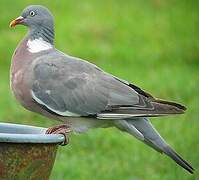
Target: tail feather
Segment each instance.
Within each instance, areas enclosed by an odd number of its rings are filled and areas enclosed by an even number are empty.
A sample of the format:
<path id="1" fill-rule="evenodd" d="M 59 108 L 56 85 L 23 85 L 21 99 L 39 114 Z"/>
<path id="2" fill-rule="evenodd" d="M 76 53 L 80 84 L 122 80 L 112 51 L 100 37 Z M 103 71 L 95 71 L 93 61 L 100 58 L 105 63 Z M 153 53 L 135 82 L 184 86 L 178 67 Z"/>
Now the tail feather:
<path id="1" fill-rule="evenodd" d="M 163 153 L 162 149 L 153 143 L 149 140 L 145 138 L 143 142 L 150 147 L 160 153 Z"/>
<path id="2" fill-rule="evenodd" d="M 164 153 L 174 160 L 176 163 L 185 169 L 192 174 L 194 173 L 194 168 L 186 161 L 171 148 L 172 147 L 166 146 L 164 149 Z"/>
<path id="3" fill-rule="evenodd" d="M 176 163 L 189 172 L 193 174 L 194 170 L 194 168 L 171 148 L 164 140 L 150 122 L 147 118 L 135 118 L 137 119 L 119 120 L 116 122 L 120 122 L 120 129 L 125 130 L 132 135 L 133 135 L 137 138 L 157 151 L 165 154 L 175 161 Z M 142 138 L 140 138 L 136 137 L 135 134 L 135 129 L 141 134 Z M 116 125 L 118 128 L 118 123 Z M 130 128 L 133 127 L 133 129 Z"/>

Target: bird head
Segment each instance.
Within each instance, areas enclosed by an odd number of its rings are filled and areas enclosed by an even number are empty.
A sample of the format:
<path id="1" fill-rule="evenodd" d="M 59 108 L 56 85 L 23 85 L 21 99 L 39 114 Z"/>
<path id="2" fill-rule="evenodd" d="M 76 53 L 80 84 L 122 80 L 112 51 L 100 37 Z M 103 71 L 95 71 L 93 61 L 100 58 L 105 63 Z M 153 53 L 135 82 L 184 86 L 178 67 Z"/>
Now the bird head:
<path id="1" fill-rule="evenodd" d="M 39 5 L 30 5 L 24 9 L 19 17 L 12 21 L 11 20 L 10 27 L 14 27 L 17 25 L 24 25 L 30 28 L 38 28 L 41 26 L 43 26 L 49 28 L 53 28 L 54 24 L 54 22 L 53 17 L 51 13 L 46 7 Z"/>

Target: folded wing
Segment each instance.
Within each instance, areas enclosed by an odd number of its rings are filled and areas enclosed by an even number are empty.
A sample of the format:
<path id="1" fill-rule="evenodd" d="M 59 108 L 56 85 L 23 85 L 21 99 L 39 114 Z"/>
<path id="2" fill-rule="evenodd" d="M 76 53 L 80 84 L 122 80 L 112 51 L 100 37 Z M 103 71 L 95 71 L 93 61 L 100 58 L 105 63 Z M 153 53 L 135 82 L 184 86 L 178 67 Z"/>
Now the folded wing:
<path id="1" fill-rule="evenodd" d="M 32 93 L 32 97 L 36 102 L 49 111 L 61 116 L 94 116 L 100 119 L 121 119 L 133 117 L 148 116 L 158 116 L 183 113 L 185 109 L 185 107 L 176 103 L 157 100 L 147 93 L 135 86 L 106 73 L 94 65 L 82 60 L 61 54 L 57 53 L 57 52 L 48 57 L 44 56 L 39 58 L 32 68 L 34 76 L 31 93 Z"/>

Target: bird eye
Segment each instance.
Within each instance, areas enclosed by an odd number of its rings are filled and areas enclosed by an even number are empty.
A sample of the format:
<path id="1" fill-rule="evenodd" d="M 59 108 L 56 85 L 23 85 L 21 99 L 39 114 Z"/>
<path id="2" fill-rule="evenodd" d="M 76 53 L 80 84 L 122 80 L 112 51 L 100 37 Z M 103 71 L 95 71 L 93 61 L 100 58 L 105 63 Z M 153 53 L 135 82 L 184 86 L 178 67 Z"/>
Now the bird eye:
<path id="1" fill-rule="evenodd" d="M 30 11 L 29 15 L 33 17 L 34 16 L 37 14 L 33 11 Z"/>

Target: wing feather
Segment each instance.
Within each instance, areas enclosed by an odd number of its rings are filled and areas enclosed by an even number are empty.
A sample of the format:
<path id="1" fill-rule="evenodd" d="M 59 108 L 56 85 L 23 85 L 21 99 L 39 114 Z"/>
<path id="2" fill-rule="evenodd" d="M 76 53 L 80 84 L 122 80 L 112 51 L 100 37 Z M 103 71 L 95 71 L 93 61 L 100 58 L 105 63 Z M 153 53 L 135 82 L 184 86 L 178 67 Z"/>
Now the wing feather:
<path id="1" fill-rule="evenodd" d="M 55 52 L 47 57 L 45 56 L 38 58 L 32 69 L 33 69 L 33 74 L 32 95 L 33 99 L 53 112 L 65 116 L 87 116 L 94 115 L 101 119 L 119 119 L 144 116 L 155 116 L 179 113 L 183 111 L 179 104 L 177 107 L 176 104 L 169 103 L 165 101 L 158 101 L 149 94 L 137 87 L 113 76 L 103 71 L 92 64 L 77 58 L 67 56 L 58 52 Z"/>

